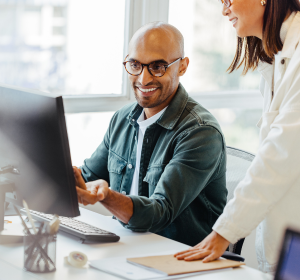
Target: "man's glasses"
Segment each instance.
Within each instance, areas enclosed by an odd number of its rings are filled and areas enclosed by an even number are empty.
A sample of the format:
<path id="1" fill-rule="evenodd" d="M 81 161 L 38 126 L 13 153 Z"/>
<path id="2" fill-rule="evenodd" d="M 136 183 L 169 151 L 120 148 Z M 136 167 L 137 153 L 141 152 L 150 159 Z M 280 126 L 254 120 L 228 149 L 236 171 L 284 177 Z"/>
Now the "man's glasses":
<path id="1" fill-rule="evenodd" d="M 231 0 L 219 0 L 219 2 L 220 2 L 226 6 L 228 9 L 231 5 Z"/>
<path id="2" fill-rule="evenodd" d="M 149 72 L 152 76 L 158 77 L 162 77 L 166 72 L 167 68 L 179 60 L 183 59 L 180 57 L 171 63 L 166 65 L 165 63 L 161 62 L 153 62 L 149 64 L 143 64 L 138 61 L 125 61 L 123 63 L 124 66 L 126 71 L 131 75 L 136 76 L 140 75 L 143 71 L 143 68 L 146 66 Z M 128 54 L 125 59 L 128 57 Z"/>

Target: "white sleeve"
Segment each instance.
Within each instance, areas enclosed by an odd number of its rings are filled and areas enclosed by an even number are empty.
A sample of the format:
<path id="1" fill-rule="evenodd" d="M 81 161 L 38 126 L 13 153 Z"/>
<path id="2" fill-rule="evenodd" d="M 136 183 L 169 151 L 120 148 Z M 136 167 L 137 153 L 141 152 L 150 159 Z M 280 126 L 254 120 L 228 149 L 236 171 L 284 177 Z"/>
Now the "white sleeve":
<path id="1" fill-rule="evenodd" d="M 236 242 L 241 238 L 248 236 L 266 216 L 276 203 L 280 200 L 299 177 L 300 157 L 300 77 L 299 70 L 296 76 L 294 74 L 292 86 L 285 95 L 283 103 L 286 104 L 278 111 L 265 113 L 263 118 L 274 118 L 271 122 L 270 129 L 266 134 L 257 154 L 246 174 L 245 178 L 241 181 L 235 191 L 234 197 L 226 206 L 223 213 L 214 225 L 213 230 L 232 243 Z"/>

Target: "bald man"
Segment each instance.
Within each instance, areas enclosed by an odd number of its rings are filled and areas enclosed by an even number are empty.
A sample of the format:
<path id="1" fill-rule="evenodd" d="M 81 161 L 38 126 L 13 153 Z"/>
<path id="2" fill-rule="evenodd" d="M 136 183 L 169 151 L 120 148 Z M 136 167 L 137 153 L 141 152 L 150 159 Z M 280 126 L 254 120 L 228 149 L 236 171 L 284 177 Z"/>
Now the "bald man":
<path id="1" fill-rule="evenodd" d="M 212 227 L 225 206 L 227 193 L 225 181 L 226 158 L 225 143 L 220 127 L 215 118 L 205 109 L 191 98 L 179 82 L 180 77 L 184 75 L 188 67 L 189 59 L 184 56 L 183 36 L 176 28 L 166 23 L 156 22 L 144 26 L 135 33 L 129 45 L 129 53 L 123 63 L 138 102 L 126 106 L 117 111 L 112 118 L 104 140 L 90 158 L 86 159 L 81 169 L 74 168 L 77 185 L 78 200 L 85 205 L 100 202 L 118 219 L 125 228 L 139 232 L 149 231 L 192 246 L 196 245 L 212 231 Z"/>

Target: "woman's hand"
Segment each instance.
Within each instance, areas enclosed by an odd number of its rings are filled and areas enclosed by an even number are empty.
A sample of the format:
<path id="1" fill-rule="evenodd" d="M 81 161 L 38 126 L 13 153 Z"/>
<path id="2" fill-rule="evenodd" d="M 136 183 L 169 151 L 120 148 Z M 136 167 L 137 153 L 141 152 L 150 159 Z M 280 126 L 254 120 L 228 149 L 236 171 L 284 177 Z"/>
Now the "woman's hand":
<path id="1" fill-rule="evenodd" d="M 191 261 L 196 260 L 203 259 L 204 263 L 212 261 L 217 259 L 223 255 L 230 243 L 230 242 L 217 233 L 217 232 L 214 231 L 209 235 L 200 243 L 194 247 L 191 248 L 185 251 L 180 252 L 175 254 L 174 257 L 175 257 L 179 260 Z"/>

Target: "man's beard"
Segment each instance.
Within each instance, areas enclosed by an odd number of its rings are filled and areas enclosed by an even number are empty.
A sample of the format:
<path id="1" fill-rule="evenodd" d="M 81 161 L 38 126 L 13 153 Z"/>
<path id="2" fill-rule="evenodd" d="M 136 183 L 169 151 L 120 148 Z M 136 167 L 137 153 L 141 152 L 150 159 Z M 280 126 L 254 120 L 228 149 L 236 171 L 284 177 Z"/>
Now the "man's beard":
<path id="1" fill-rule="evenodd" d="M 138 94 L 134 90 L 135 97 L 139 105 L 143 108 L 153 108 L 161 104 L 164 100 L 161 100 L 160 98 L 154 101 L 156 102 L 153 103 L 147 102 L 147 97 L 140 98 Z"/>
<path id="2" fill-rule="evenodd" d="M 161 92 L 156 98 L 156 99 L 151 102 L 150 99 L 151 101 L 152 96 L 146 97 L 140 97 L 138 93 L 137 93 L 139 90 L 137 84 L 133 83 L 131 85 L 133 89 L 135 96 L 136 99 L 139 105 L 143 108 L 153 108 L 158 106 L 166 101 L 174 92 L 178 86 L 173 88 L 171 85 L 172 85 L 172 83 L 168 85 L 168 84 L 163 86 L 161 83 L 146 85 L 149 86 L 157 87 Z M 173 85 L 174 83 L 176 81 L 173 81 Z"/>
<path id="3" fill-rule="evenodd" d="M 135 97 L 139 105 L 144 108 L 153 108 L 159 105 L 166 100 L 162 97 L 165 95 L 161 93 L 161 95 L 152 103 L 150 103 L 150 100 L 152 96 L 148 97 L 140 97 L 138 93 L 137 92 L 139 91 L 138 87 L 134 84 L 132 84 L 133 92 L 134 90 Z M 153 86 L 159 88 L 163 93 L 163 88 L 161 84 L 156 85 L 154 84 L 150 84 L 146 86 Z"/>

